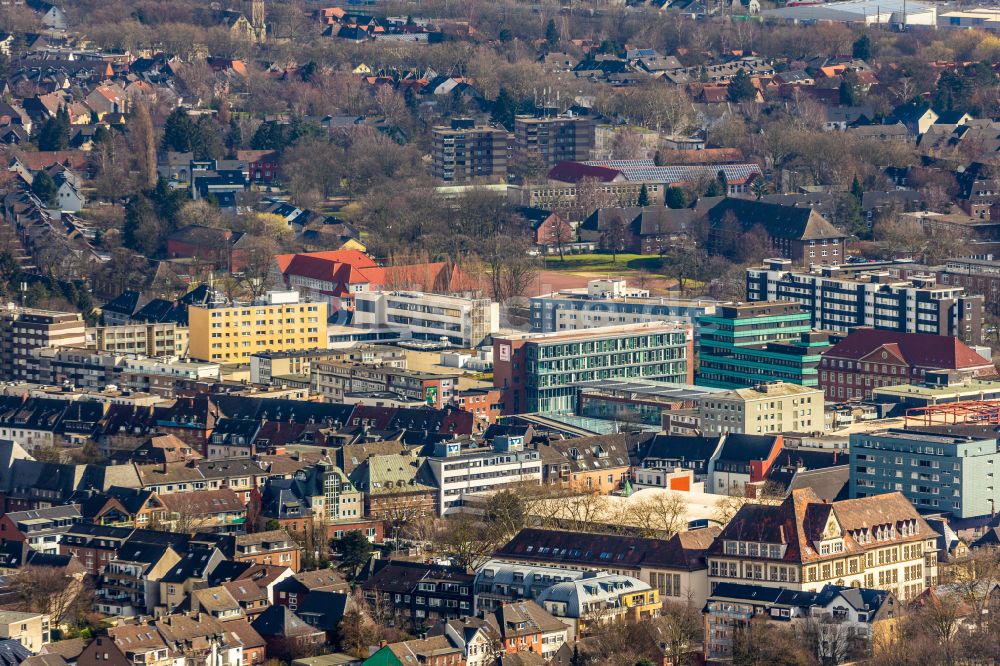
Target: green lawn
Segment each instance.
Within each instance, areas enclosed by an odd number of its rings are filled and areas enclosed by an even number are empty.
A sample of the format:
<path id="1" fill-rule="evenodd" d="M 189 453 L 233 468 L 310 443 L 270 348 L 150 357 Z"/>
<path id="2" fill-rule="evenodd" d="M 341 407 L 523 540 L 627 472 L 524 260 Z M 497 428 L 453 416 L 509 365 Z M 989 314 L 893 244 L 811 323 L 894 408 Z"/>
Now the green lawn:
<path id="1" fill-rule="evenodd" d="M 557 256 L 545 256 L 545 269 L 573 272 L 606 272 L 642 270 L 657 271 L 660 266 L 660 257 L 656 256 L 632 254 L 618 254 L 615 261 L 613 261 L 612 254 L 593 254 L 565 255 L 564 260 L 560 260 Z"/>

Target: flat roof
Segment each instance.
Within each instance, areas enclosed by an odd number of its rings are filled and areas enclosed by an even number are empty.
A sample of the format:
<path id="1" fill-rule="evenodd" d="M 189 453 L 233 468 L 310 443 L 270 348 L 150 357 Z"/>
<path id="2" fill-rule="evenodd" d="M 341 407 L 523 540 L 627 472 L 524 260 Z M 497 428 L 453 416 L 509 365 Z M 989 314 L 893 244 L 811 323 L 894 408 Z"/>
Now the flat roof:
<path id="1" fill-rule="evenodd" d="M 619 337 L 630 334 L 637 335 L 662 332 L 690 331 L 688 325 L 664 321 L 656 321 L 613 326 L 598 327 L 586 329 L 545 333 L 524 333 L 502 336 L 494 336 L 495 340 L 551 342 L 596 339 L 611 337 Z"/>
<path id="2" fill-rule="evenodd" d="M 603 391 L 625 392 L 684 400 L 713 393 L 726 393 L 727 389 L 652 381 L 642 381 L 592 380 L 570 384 L 583 390 L 590 389 L 597 389 Z"/>
<path id="3" fill-rule="evenodd" d="M 943 397 L 976 393 L 984 390 L 995 391 L 1000 391 L 1000 381 L 976 380 L 974 379 L 958 385 L 940 386 L 910 385 L 906 384 L 873 388 L 873 394 L 879 394 L 899 396 L 914 395 L 925 397 Z"/>

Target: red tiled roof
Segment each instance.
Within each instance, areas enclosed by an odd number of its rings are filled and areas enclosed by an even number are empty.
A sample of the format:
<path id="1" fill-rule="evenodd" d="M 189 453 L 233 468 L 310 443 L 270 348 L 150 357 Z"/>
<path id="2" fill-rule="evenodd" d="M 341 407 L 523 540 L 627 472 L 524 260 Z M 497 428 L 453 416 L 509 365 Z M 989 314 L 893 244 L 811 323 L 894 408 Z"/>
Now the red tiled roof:
<path id="1" fill-rule="evenodd" d="M 325 252 L 279 255 L 275 257 L 280 271 L 286 276 L 293 275 L 333 283 L 332 294 L 336 295 L 348 293 L 348 286 L 352 284 L 366 284 L 376 287 L 419 289 L 425 291 L 440 291 L 455 288 L 466 281 L 465 276 L 456 267 L 446 262 L 435 262 L 389 267 L 382 267 L 362 252 L 355 250 L 338 250 Z"/>
<path id="2" fill-rule="evenodd" d="M 561 161 L 548 172 L 548 179 L 569 183 L 576 183 L 587 178 L 594 179 L 600 182 L 612 182 L 623 176 L 620 171 L 606 167 L 588 165 L 582 162 L 566 161 Z"/>
<path id="3" fill-rule="evenodd" d="M 953 370 L 970 369 L 991 366 L 990 362 L 955 337 L 860 328 L 854 330 L 845 338 L 830 349 L 826 355 L 832 358 L 858 360 L 883 347 L 912 366 L 926 368 Z"/>

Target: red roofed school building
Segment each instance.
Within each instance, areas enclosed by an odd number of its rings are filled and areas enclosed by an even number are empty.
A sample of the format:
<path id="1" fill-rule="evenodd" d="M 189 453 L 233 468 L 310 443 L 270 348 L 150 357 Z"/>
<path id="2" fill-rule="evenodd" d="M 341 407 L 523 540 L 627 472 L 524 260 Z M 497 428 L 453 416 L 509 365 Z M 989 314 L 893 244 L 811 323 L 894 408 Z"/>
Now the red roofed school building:
<path id="1" fill-rule="evenodd" d="M 472 287 L 467 278 L 455 265 L 447 262 L 436 262 L 388 267 L 382 267 L 371 258 L 358 250 L 338 250 L 321 252 L 277 255 L 275 259 L 277 269 L 285 285 L 298 290 L 303 297 L 330 303 L 331 311 L 341 309 L 354 310 L 354 294 L 382 289 L 407 289 L 439 293 L 461 291 Z"/>
<path id="2" fill-rule="evenodd" d="M 878 387 L 922 383 L 928 372 L 956 372 L 973 376 L 992 376 L 997 374 L 992 363 L 955 337 L 858 328 L 824 354 L 819 367 L 819 385 L 828 401 L 871 397 L 873 389 Z"/>

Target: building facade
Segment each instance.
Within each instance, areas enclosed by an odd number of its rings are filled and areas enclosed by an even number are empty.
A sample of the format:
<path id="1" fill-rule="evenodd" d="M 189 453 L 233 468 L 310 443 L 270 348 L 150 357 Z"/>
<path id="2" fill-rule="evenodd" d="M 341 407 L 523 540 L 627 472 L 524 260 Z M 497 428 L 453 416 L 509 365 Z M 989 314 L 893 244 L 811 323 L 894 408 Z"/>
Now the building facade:
<path id="1" fill-rule="evenodd" d="M 903 601 L 911 601 L 937 582 L 937 534 L 903 495 L 897 492 L 876 497 L 827 502 L 820 499 L 812 489 L 796 489 L 779 505 L 745 504 L 721 532 L 708 551 L 709 580 L 714 585 L 726 582 L 816 592 L 828 584 L 887 590 Z"/>
<path id="2" fill-rule="evenodd" d="M 86 332 L 87 346 L 103 351 L 126 354 L 136 354 L 152 357 L 170 356 L 185 357 L 188 352 L 188 328 L 172 322 L 167 323 L 137 324 L 110 326 L 87 327 Z"/>
<path id="3" fill-rule="evenodd" d="M 531 332 L 545 333 L 568 330 L 579 330 L 606 326 L 668 320 L 694 325 L 696 339 L 699 334 L 698 320 L 701 316 L 715 313 L 716 303 L 710 300 L 688 300 L 657 297 L 650 297 L 648 290 L 628 288 L 624 279 L 603 279 L 589 281 L 586 289 L 569 289 L 530 298 Z"/>
<path id="4" fill-rule="evenodd" d="M 13 307 L 0 311 L 0 378 L 7 380 L 20 380 L 38 382 L 38 368 L 32 357 L 32 350 L 44 347 L 86 347 L 85 325 L 80 314 Z"/>
<path id="5" fill-rule="evenodd" d="M 552 167 L 561 161 L 586 161 L 595 145 L 595 134 L 596 126 L 593 118 L 583 117 L 551 116 L 551 117 L 515 116 L 514 151 L 516 156 L 537 155 L 546 167 Z"/>
<path id="6" fill-rule="evenodd" d="M 687 384 L 692 384 L 693 339 L 690 326 L 667 322 L 651 322 L 622 326 L 611 326 L 577 331 L 499 336 L 494 338 L 494 387 L 504 391 L 504 414 L 529 412 L 573 412 L 576 408 L 577 383 L 583 381 L 640 378 Z"/>
<path id="7" fill-rule="evenodd" d="M 719 393 L 712 393 L 697 399 L 697 410 L 703 432 L 708 435 L 726 433 L 762 434 L 787 432 L 820 433 L 824 431 L 824 404 L 823 393 L 819 389 L 779 382 L 759 385 L 752 388 L 734 389 Z"/>
<path id="8" fill-rule="evenodd" d="M 525 448 L 523 437 L 497 437 L 492 448 L 480 447 L 462 449 L 459 441 L 446 441 L 435 446 L 434 455 L 427 458 L 426 463 L 439 489 L 437 504 L 437 514 L 442 515 L 459 510 L 463 503 L 463 496 L 499 490 L 505 486 L 522 483 L 540 483 L 542 478 L 542 465 L 538 451 Z"/>
<path id="9" fill-rule="evenodd" d="M 469 298 L 421 292 L 394 291 L 359 293 L 355 295 L 355 310 L 353 325 L 360 327 L 405 327 L 417 339 L 444 341 L 459 347 L 470 348 L 478 346 L 484 339 L 499 329 L 499 304 L 484 298 Z"/>
<path id="10" fill-rule="evenodd" d="M 780 301 L 761 303 L 744 303 L 719 306 L 714 314 L 700 316 L 698 344 L 699 369 L 697 379 L 699 385 L 722 388 L 742 388 L 773 380 L 813 387 L 818 385 L 818 366 L 822 353 L 829 348 L 829 336 L 811 331 L 810 314 L 803 311 L 797 303 Z"/>
<path id="11" fill-rule="evenodd" d="M 819 383 L 828 401 L 838 401 L 856 399 L 870 399 L 874 390 L 880 387 L 922 383 L 928 379 L 928 372 L 949 372 L 959 376 L 971 376 L 996 375 L 994 364 L 954 337 L 859 328 L 824 353 L 819 370 Z"/>
<path id="12" fill-rule="evenodd" d="M 458 118 L 452 120 L 450 127 L 434 127 L 431 132 L 432 177 L 445 182 L 462 182 L 478 179 L 506 179 L 509 142 L 507 132 L 500 128 L 485 126 L 476 126 L 472 119 Z"/>
<path id="13" fill-rule="evenodd" d="M 810 271 L 792 270 L 790 259 L 769 259 L 763 268 L 747 269 L 747 301 L 791 300 L 800 303 L 803 309 L 811 314 L 813 328 L 836 331 L 845 331 L 862 326 L 895 331 L 954 336 L 970 344 L 980 344 L 982 335 L 983 296 L 966 296 L 962 287 L 936 284 L 932 278 L 913 277 L 905 280 L 893 279 L 887 271 L 868 271 L 837 267 L 825 267 Z"/>
<path id="14" fill-rule="evenodd" d="M 850 440 L 850 496 L 859 498 L 872 497 L 891 492 L 901 492 L 922 512 L 946 512 L 958 518 L 987 516 L 996 512 L 1000 497 L 998 477 L 1000 468 L 1000 449 L 995 438 L 983 431 L 979 436 L 944 434 L 899 430 L 852 434 Z"/>
<path id="15" fill-rule="evenodd" d="M 327 339 L 327 304 L 323 302 L 301 302 L 296 291 L 284 292 L 269 292 L 263 300 L 252 304 L 217 307 L 189 306 L 190 356 L 194 359 L 224 363 L 246 363 L 253 354 L 264 351 L 279 351 L 325 347 Z"/>

